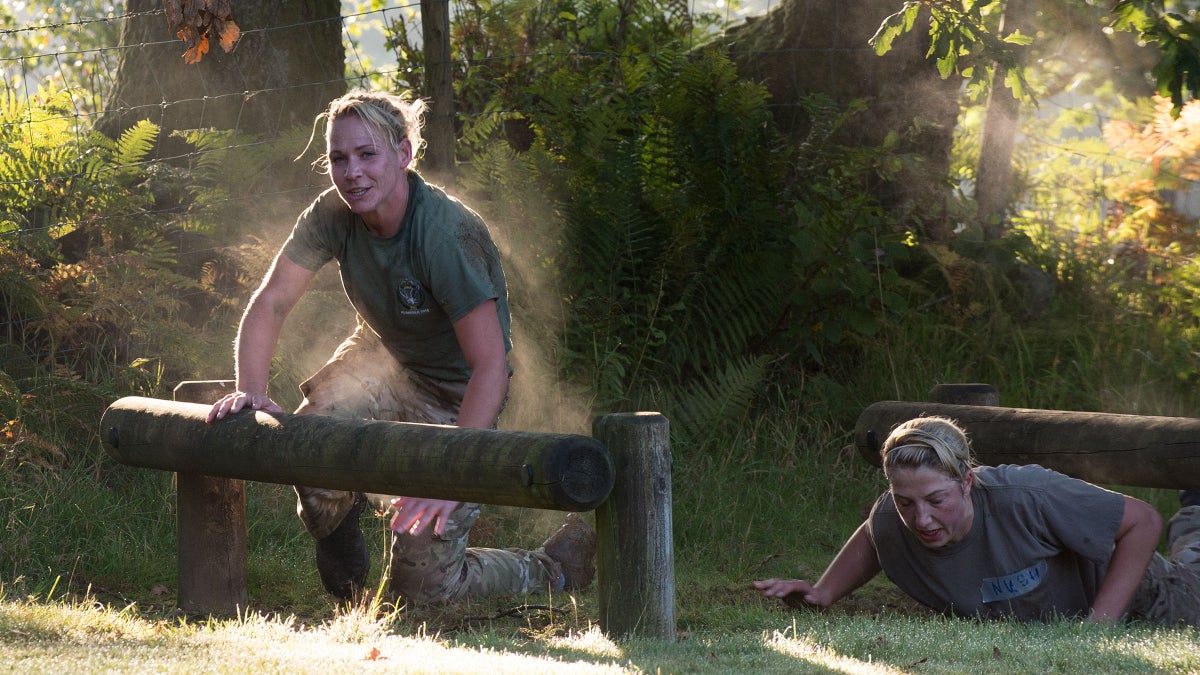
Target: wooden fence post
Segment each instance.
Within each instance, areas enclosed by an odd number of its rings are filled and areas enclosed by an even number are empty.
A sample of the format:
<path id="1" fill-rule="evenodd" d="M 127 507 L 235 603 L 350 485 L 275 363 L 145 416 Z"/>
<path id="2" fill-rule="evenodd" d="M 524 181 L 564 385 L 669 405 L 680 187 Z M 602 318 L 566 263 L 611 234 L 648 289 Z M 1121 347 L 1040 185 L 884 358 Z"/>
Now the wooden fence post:
<path id="1" fill-rule="evenodd" d="M 216 615 L 234 614 L 248 606 L 247 581 L 247 542 L 245 481 L 179 471 L 176 475 L 177 502 L 178 608 L 189 614 Z M 181 382 L 174 391 L 174 400 L 192 403 L 211 403 L 233 389 L 234 382 L 229 380 Z"/>
<path id="2" fill-rule="evenodd" d="M 662 414 L 646 412 L 602 415 L 593 422 L 593 434 L 609 451 L 616 467 L 616 480 L 610 497 L 596 509 L 598 543 L 597 578 L 600 628 L 607 634 L 615 636 L 637 636 L 675 642 L 675 589 L 672 518 L 671 469 L 668 421 Z"/>
<path id="3" fill-rule="evenodd" d="M 425 72 L 425 78 L 423 95 L 431 99 L 426 124 L 426 146 L 423 160 L 425 169 L 435 181 L 444 184 L 451 184 L 455 177 L 455 116 L 453 82 L 453 65 L 451 61 L 450 22 L 450 0 L 421 0 L 420 4 Z"/>

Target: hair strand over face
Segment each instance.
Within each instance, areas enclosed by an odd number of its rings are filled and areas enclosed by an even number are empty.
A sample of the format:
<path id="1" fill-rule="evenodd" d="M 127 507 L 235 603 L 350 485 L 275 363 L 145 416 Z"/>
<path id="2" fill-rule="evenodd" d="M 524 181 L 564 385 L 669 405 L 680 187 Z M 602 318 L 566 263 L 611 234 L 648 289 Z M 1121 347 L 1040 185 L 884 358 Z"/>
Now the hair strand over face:
<path id="1" fill-rule="evenodd" d="M 399 95 L 362 89 L 355 89 L 331 101 L 327 109 L 316 116 L 306 149 L 311 146 L 318 125 L 323 119 L 326 125 L 325 134 L 327 144 L 334 122 L 347 115 L 354 114 L 368 126 L 387 139 L 388 146 L 398 151 L 403 140 L 409 141 L 413 158 L 410 167 L 415 168 L 418 156 L 425 143 L 422 137 L 423 117 L 427 107 L 424 100 L 417 98 L 411 100 Z M 327 172 L 329 167 L 328 151 L 313 163 L 321 172 Z"/>

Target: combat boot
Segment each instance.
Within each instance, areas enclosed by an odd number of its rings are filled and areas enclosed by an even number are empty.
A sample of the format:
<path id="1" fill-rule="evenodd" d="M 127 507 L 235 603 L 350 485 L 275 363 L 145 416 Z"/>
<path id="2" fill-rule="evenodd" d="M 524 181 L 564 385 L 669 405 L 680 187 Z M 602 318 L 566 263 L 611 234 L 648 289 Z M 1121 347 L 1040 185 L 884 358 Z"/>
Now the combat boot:
<path id="1" fill-rule="evenodd" d="M 585 588 L 590 584 L 595 574 L 595 559 L 597 544 L 596 532 L 576 513 L 571 513 L 567 517 L 563 525 L 545 541 L 541 548 L 549 557 L 559 565 L 561 573 L 562 588 L 569 590 Z"/>
<path id="2" fill-rule="evenodd" d="M 316 541 L 316 561 L 321 581 L 328 592 L 342 600 L 350 600 L 363 591 L 370 567 L 370 556 L 360 526 L 360 516 L 368 502 L 364 494 L 357 493 L 352 507 L 340 524 L 327 536 Z"/>

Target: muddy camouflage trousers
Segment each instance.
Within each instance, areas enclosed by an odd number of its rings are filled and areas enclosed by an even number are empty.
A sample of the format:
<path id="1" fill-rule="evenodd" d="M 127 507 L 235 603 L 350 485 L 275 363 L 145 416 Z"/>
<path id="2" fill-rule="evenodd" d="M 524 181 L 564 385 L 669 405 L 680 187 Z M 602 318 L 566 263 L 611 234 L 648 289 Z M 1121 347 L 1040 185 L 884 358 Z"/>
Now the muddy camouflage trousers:
<path id="1" fill-rule="evenodd" d="M 489 595 L 538 592 L 560 582 L 549 557 L 539 550 L 468 548 L 468 535 L 480 512 L 480 504 L 462 503 L 448 519 L 441 536 L 432 535 L 432 527 L 420 536 L 392 532 L 388 588 L 392 595 L 411 604 L 442 603 Z M 361 327 L 337 349 L 332 358 L 313 376 L 300 385 L 305 398 L 296 413 L 379 420 L 454 425 L 466 383 L 440 381 L 411 372 L 396 361 L 370 330 Z M 361 493 L 296 486 L 298 515 L 317 542 L 318 562 L 327 591 L 346 597 L 350 581 L 326 578 L 352 569 L 354 590 L 361 589 L 369 562 L 357 523 L 357 514 L 341 528 L 346 517 L 366 500 Z"/>
<path id="2" fill-rule="evenodd" d="M 1167 523 L 1167 557 L 1155 553 L 1129 610 L 1132 617 L 1170 624 L 1184 623 L 1200 627 L 1200 506 L 1184 506 Z"/>

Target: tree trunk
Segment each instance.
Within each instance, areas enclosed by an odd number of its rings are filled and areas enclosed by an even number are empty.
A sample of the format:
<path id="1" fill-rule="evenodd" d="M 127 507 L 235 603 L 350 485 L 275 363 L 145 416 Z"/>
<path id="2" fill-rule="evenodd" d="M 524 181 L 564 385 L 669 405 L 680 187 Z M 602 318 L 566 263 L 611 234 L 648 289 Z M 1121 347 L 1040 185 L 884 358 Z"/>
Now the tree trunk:
<path id="1" fill-rule="evenodd" d="M 929 38 L 919 29 L 897 40 L 889 53 L 878 57 L 867 43 L 894 7 L 869 0 L 783 0 L 775 9 L 727 32 L 721 39 L 742 76 L 764 83 L 773 98 L 775 122 L 797 144 L 804 143 L 815 124 L 830 120 L 814 120 L 800 102 L 808 95 L 826 95 L 842 106 L 856 100 L 866 100 L 869 109 L 850 118 L 835 139 L 850 147 L 878 147 L 890 133 L 899 133 L 902 140 L 896 151 L 916 153 L 925 160 L 921 171 L 902 171 L 891 180 L 874 185 L 872 192 L 885 206 L 917 212 L 933 238 L 948 239 L 950 229 L 937 222 L 937 212 L 947 195 L 943 179 L 948 172 L 958 108 L 959 77 L 941 79 L 933 63 L 925 57 Z"/>
<path id="2" fill-rule="evenodd" d="M 1012 155 L 1019 121 L 1020 103 L 1005 82 L 1008 71 L 1000 64 L 996 64 L 986 110 L 979 157 L 976 173 L 976 192 L 977 216 L 987 240 L 997 240 L 1004 232 L 1012 179 Z M 1000 29 L 1001 35 L 1019 30 L 1025 35 L 1031 35 L 1031 3 L 1027 0 L 1009 0 L 1005 8 Z M 1020 53 L 1022 58 L 1025 52 L 1023 48 Z"/>
<path id="3" fill-rule="evenodd" d="M 241 37 L 229 54 L 216 45 L 196 64 L 184 63 L 185 43 L 170 33 L 160 0 L 126 0 L 126 12 L 132 15 L 122 25 L 116 82 L 96 129 L 114 138 L 137 121 L 145 118 L 160 126 L 160 138 L 153 157 L 161 159 L 188 151 L 180 139 L 169 138 L 172 131 L 201 128 L 229 130 L 271 137 L 294 125 L 310 125 L 330 100 L 344 93 L 344 48 L 341 38 L 340 2 L 336 0 L 233 0 L 233 18 L 241 30 Z"/>

